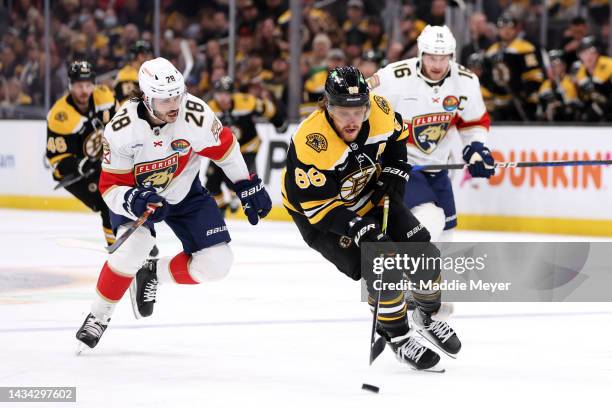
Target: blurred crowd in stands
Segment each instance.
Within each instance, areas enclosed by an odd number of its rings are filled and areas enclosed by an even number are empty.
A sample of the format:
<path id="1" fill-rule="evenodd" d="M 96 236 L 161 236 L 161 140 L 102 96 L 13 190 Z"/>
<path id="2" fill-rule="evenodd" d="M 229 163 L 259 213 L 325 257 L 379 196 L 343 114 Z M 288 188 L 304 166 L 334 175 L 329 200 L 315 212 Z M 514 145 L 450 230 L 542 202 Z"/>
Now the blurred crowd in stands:
<path id="1" fill-rule="evenodd" d="M 533 121 L 612 121 L 612 60 L 607 57 L 609 30 L 609 2 L 605 0 L 569 0 L 529 1 L 483 0 L 482 11 L 466 16 L 470 35 L 457 52 L 457 60 L 479 76 L 488 108 L 496 120 Z M 416 39 L 424 26 L 446 24 L 447 8 L 458 6 L 451 0 L 402 0 L 398 25 L 392 36 L 388 31 L 391 16 L 385 11 L 385 0 L 346 0 L 326 1 L 302 0 L 303 11 L 301 73 L 304 80 L 302 115 L 312 110 L 321 96 L 328 70 L 340 65 L 354 64 L 368 77 L 386 63 L 416 56 Z M 153 2 L 148 0 L 54 0 L 50 20 L 51 104 L 67 90 L 67 66 L 74 59 L 86 59 L 94 64 L 99 80 L 114 88 L 119 69 L 139 58 L 132 51 L 137 40 L 153 43 Z M 287 0 L 237 0 L 235 89 L 287 106 L 289 61 L 289 26 L 291 14 Z M 160 53 L 182 69 L 186 66 L 180 43 L 185 40 L 193 58 L 193 66 L 186 80 L 189 92 L 205 98 L 210 94 L 212 83 L 227 74 L 229 21 L 227 0 L 187 1 L 161 0 L 160 31 Z M 13 0 L 0 5 L 0 117 L 27 117 L 30 107 L 42 107 L 44 102 L 44 21 L 42 0 Z M 539 44 L 542 3 L 547 6 L 548 28 L 546 49 Z"/>

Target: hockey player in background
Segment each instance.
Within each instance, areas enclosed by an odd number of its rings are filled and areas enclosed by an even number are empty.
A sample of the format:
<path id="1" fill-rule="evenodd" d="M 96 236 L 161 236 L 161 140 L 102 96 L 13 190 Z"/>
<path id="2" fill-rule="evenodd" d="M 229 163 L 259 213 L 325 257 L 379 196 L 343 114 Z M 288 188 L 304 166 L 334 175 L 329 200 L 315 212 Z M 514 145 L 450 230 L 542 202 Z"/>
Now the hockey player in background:
<path id="1" fill-rule="evenodd" d="M 490 178 L 494 173 L 494 160 L 489 149 L 485 145 L 489 131 L 490 119 L 483 101 L 478 77 L 454 61 L 456 42 L 447 26 L 427 26 L 418 38 L 418 57 L 389 64 L 367 80 L 373 92 L 388 99 L 393 109 L 401 115 L 409 130 L 407 145 L 408 163 L 422 165 L 446 164 L 451 154 L 452 138 L 459 136 L 463 145 L 463 158 L 472 177 Z M 458 225 L 451 181 L 447 170 L 437 171 L 416 171 L 411 173 L 406 188 L 405 203 L 420 222 L 426 227 L 434 241 L 452 241 L 452 230 Z"/>
<path id="2" fill-rule="evenodd" d="M 158 58 L 146 62 L 140 67 L 139 76 L 140 97 L 126 103 L 104 130 L 102 172 L 100 179 L 100 190 L 111 211 L 112 227 L 118 234 L 122 234 L 133 221 L 147 212 L 152 212 L 143 227 L 138 228 L 121 247 L 109 255 L 101 270 L 96 287 L 97 293 L 90 312 L 76 335 L 77 339 L 91 348 L 95 347 L 107 327 L 116 305 L 129 287 L 136 318 L 152 315 L 158 282 L 173 282 L 179 284 L 195 284 L 217 280 L 226 276 L 232 263 L 232 253 L 228 244 L 230 237 L 223 219 L 213 199 L 202 186 L 198 177 L 202 156 L 215 161 L 233 183 L 250 223 L 254 225 L 270 211 L 271 201 L 260 179 L 254 174 L 250 175 L 234 136 L 229 128 L 223 127 L 209 107 L 201 100 L 185 92 L 183 75 L 167 59 Z M 166 223 L 182 243 L 183 251 L 175 256 L 145 262 L 149 250 L 155 242 L 155 224 L 162 221 Z"/>
<path id="3" fill-rule="evenodd" d="M 403 204 L 404 189 L 411 167 L 406 161 L 406 145 L 407 129 L 401 124 L 401 116 L 395 113 L 385 98 L 370 94 L 364 78 L 356 68 L 350 66 L 333 69 L 326 80 L 324 98 L 318 109 L 302 122 L 292 137 L 281 179 L 283 203 L 297 226 L 305 242 L 333 264 L 338 270 L 355 280 L 365 278 L 371 306 L 376 302 L 377 294 L 372 275 L 362 274 L 360 262 L 361 246 L 364 242 L 420 242 L 424 256 L 439 257 L 439 250 L 429 242 L 431 236 Z M 380 307 L 378 317 L 378 330 L 390 345 L 399 359 L 417 369 L 431 368 L 440 360 L 437 353 L 419 343 L 409 325 L 404 291 L 384 288 L 380 292 Z M 452 356 L 460 351 L 461 344 L 456 334 L 446 322 L 435 320 L 431 316 L 440 309 L 440 291 L 415 291 L 411 292 L 417 305 L 413 313 L 416 328 L 434 344 Z M 411 279 L 429 282 L 441 278 L 439 270 L 416 270 Z M 382 213 L 381 200 L 386 194 L 391 200 L 387 233 L 381 231 Z M 393 283 L 402 281 L 401 270 L 385 271 L 384 281 Z"/>
<path id="4" fill-rule="evenodd" d="M 284 111 L 279 109 L 272 101 L 256 97 L 250 94 L 234 92 L 233 79 L 226 75 L 213 83 L 213 97 L 208 103 L 211 109 L 223 125 L 231 129 L 240 146 L 240 150 L 251 174 L 256 172 L 256 157 L 261 141 L 257 133 L 255 118 L 264 118 L 274 125 L 280 133 L 287 129 Z M 229 186 L 229 181 L 219 166 L 211 161 L 206 172 L 207 179 L 205 187 L 215 199 L 223 215 L 229 206 L 234 213 L 238 207 L 234 200 L 225 200 L 221 187 L 223 183 Z"/>
<path id="5" fill-rule="evenodd" d="M 145 41 L 136 41 L 131 47 L 129 51 L 127 64 L 118 71 L 114 86 L 115 96 L 120 106 L 130 98 L 133 93 L 138 92 L 138 72 L 140 67 L 144 62 L 153 58 L 153 50 L 150 44 Z"/>
<path id="6" fill-rule="evenodd" d="M 582 112 L 581 119 L 587 121 L 612 121 L 612 58 L 604 55 L 601 55 L 594 37 L 585 37 L 581 42 L 577 50 L 577 54 L 580 60 L 580 65 L 575 77 L 579 91 L 579 98 L 584 103 L 584 108 Z"/>
<path id="7" fill-rule="evenodd" d="M 46 155 L 53 169 L 53 179 L 63 183 L 72 179 L 73 183 L 65 186 L 66 190 L 95 212 L 100 212 L 106 244 L 111 245 L 115 240 L 111 225 L 108 206 L 101 197 L 98 184 L 100 173 L 102 146 L 102 136 L 104 127 L 111 119 L 115 112 L 115 99 L 111 90 L 104 85 L 95 86 L 96 75 L 91 64 L 86 61 L 74 61 L 68 69 L 69 83 L 69 92 L 56 101 L 47 115 L 47 142 Z"/>
<path id="8" fill-rule="evenodd" d="M 565 59 L 565 53 L 561 50 L 550 50 L 548 53 L 551 68 L 549 78 L 544 81 L 540 87 L 539 91 L 540 109 L 539 116 L 544 120 L 552 122 L 563 121 L 576 121 L 581 107 L 576 87 L 567 71 Z"/>
<path id="9" fill-rule="evenodd" d="M 484 71 L 488 74 L 482 79 L 488 89 L 492 91 L 494 95 L 496 108 L 492 113 L 495 120 L 516 121 L 536 120 L 538 102 L 538 91 L 541 84 L 545 80 L 541 54 L 539 49 L 531 43 L 520 36 L 521 30 L 518 20 L 510 14 L 503 14 L 497 22 L 499 41 L 490 46 L 485 53 L 485 67 Z"/>

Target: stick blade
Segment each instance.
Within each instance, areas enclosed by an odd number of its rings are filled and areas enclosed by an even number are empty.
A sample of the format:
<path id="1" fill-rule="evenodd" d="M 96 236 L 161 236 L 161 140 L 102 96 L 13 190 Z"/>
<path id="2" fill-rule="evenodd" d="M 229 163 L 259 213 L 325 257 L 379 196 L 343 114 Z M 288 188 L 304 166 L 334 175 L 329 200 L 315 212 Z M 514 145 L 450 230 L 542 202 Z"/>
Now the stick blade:
<path id="1" fill-rule="evenodd" d="M 383 337 L 379 337 L 371 346 L 370 353 L 370 366 L 374 362 L 379 355 L 383 352 L 386 346 L 386 342 L 384 338 Z"/>

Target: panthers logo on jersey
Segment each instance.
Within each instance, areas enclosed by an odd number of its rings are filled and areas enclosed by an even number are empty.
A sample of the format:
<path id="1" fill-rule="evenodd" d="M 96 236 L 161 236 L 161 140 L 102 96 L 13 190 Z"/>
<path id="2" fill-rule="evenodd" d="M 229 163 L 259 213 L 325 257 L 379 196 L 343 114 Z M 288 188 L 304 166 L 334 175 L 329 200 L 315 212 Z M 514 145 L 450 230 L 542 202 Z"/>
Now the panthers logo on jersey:
<path id="1" fill-rule="evenodd" d="M 140 163 L 135 166 L 134 171 L 137 185 L 144 187 L 152 187 L 158 192 L 163 191 L 169 184 L 172 180 L 178 168 L 179 162 L 179 154 L 177 152 L 171 156 L 164 159 L 144 163 Z"/>
<path id="2" fill-rule="evenodd" d="M 415 145 L 424 153 L 429 154 L 434 151 L 445 136 L 453 118 L 453 115 L 448 113 L 436 113 L 434 114 L 430 114 L 417 116 L 412 119 L 412 127 Z"/>

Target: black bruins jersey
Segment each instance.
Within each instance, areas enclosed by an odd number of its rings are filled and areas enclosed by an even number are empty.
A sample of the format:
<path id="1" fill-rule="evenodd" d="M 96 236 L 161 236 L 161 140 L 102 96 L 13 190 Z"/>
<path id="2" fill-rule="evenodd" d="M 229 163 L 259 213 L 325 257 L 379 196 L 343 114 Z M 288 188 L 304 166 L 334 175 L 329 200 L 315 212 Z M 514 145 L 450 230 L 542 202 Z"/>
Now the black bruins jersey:
<path id="1" fill-rule="evenodd" d="M 208 103 L 209 106 L 219 119 L 223 125 L 230 128 L 239 142 L 241 153 L 255 153 L 258 151 L 261 141 L 258 136 L 254 120 L 256 116 L 265 118 L 278 128 L 284 124 L 284 115 L 277 108 L 274 103 L 268 100 L 258 98 L 250 94 L 240 93 L 232 93 L 232 108 L 228 111 L 222 111 L 217 102 L 212 98 Z"/>
<path id="2" fill-rule="evenodd" d="M 612 58 L 605 56 L 599 56 L 595 68 L 591 76 L 582 63 L 576 75 L 576 80 L 578 87 L 580 100 L 586 105 L 587 109 L 584 116 L 583 120 L 596 120 L 605 119 L 612 120 Z"/>
<path id="3" fill-rule="evenodd" d="M 79 112 L 69 93 L 57 100 L 47 115 L 47 150 L 46 155 L 51 165 L 54 169 L 53 176 L 55 180 L 60 180 L 65 176 L 77 171 L 76 166 L 77 161 L 86 157 L 99 160 L 102 152 L 102 136 L 105 124 L 109 122 L 115 112 L 115 99 L 111 90 L 105 86 L 96 86 L 90 98 L 88 114 L 84 115 Z"/>
<path id="4" fill-rule="evenodd" d="M 485 53 L 485 72 L 489 73 L 483 81 L 485 86 L 495 95 L 498 104 L 510 103 L 513 94 L 527 102 L 534 104 L 538 102 L 537 95 L 540 85 L 544 80 L 541 55 L 535 46 L 526 40 L 516 38 L 505 47 L 499 42 L 490 46 Z"/>
<path id="5" fill-rule="evenodd" d="M 357 214 L 361 216 L 365 214 L 378 204 L 370 201 L 374 186 L 381 167 L 381 162 L 385 160 L 406 160 L 407 154 L 405 140 L 408 135 L 408 129 L 402 123 L 401 116 L 393 111 L 385 98 L 375 95 L 370 95 L 371 111 L 369 118 L 363 125 L 355 141 L 348 144 L 341 139 L 334 129 L 327 113 L 319 108 L 303 121 L 293 136 L 287 153 L 286 166 L 282 174 L 282 188 L 283 204 L 291 213 L 304 215 L 315 228 L 325 231 L 329 230 L 345 236 L 348 223 Z"/>
<path id="6" fill-rule="evenodd" d="M 132 93 L 138 91 L 139 87 L 138 82 L 138 70 L 128 64 L 119 70 L 117 77 L 115 81 L 114 89 L 115 93 L 115 97 L 119 104 L 120 105 L 130 98 Z"/>
<path id="7" fill-rule="evenodd" d="M 576 112 L 580 105 L 576 88 L 569 75 L 564 75 L 560 81 L 556 83 L 549 79 L 545 80 L 542 84 L 539 90 L 539 97 L 544 119 L 551 121 L 570 121 L 576 119 Z"/>

